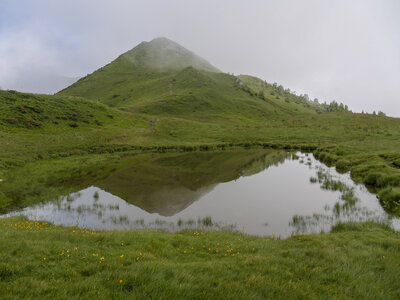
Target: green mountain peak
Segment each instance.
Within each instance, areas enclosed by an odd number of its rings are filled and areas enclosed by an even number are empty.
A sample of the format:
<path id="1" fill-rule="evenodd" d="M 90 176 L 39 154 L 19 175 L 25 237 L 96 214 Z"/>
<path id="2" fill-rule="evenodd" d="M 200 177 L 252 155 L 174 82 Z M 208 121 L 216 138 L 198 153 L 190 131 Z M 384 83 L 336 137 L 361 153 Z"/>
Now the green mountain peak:
<path id="1" fill-rule="evenodd" d="M 158 70 L 158 71 L 173 70 L 179 70 L 191 66 L 197 69 L 212 72 L 221 72 L 204 59 L 175 42 L 165 37 L 158 37 L 149 42 L 143 42 L 120 56 L 119 59 L 132 63 L 135 67 L 141 67 Z"/>
<path id="2" fill-rule="evenodd" d="M 109 64 L 81 79 L 57 94 L 65 96 L 76 96 L 101 102 L 107 105 L 147 116 L 158 117 L 165 116 L 182 118 L 192 120 L 202 120 L 215 117 L 227 120 L 265 120 L 272 117 L 285 117 L 295 114 L 314 114 L 325 109 L 319 103 L 311 101 L 304 96 L 298 96 L 285 89 L 281 86 L 268 84 L 259 78 L 248 76 L 236 76 L 221 72 L 205 60 L 177 43 L 166 38 L 160 37 L 148 42 L 143 42 L 121 55 Z"/>

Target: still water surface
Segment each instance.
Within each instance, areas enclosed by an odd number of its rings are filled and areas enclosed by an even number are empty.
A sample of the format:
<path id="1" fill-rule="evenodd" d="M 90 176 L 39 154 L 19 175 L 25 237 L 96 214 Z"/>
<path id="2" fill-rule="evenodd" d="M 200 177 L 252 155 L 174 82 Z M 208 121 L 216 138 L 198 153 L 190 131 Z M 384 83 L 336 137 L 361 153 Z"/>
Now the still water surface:
<path id="1" fill-rule="evenodd" d="M 349 174 L 341 174 L 319 162 L 310 154 L 297 153 L 297 157 L 285 152 L 271 151 L 242 151 L 240 152 L 194 153 L 157 155 L 148 161 L 129 165 L 84 189 L 48 202 L 11 213 L 6 216 L 23 215 L 31 219 L 48 221 L 57 224 L 97 229 L 117 230 L 153 228 L 171 230 L 177 230 L 187 228 L 217 228 L 238 230 L 249 234 L 262 236 L 271 235 L 285 237 L 299 233 L 316 233 L 330 230 L 331 226 L 340 221 L 357 221 L 374 220 L 387 222 L 396 229 L 400 228 L 399 218 L 392 219 L 385 213 L 375 195 L 369 192 L 364 186 L 355 184 L 350 178 Z M 323 178 L 342 183 L 352 195 L 352 201 L 341 200 L 344 192 L 323 189 Z M 309 178 L 315 178 L 313 184 Z"/>

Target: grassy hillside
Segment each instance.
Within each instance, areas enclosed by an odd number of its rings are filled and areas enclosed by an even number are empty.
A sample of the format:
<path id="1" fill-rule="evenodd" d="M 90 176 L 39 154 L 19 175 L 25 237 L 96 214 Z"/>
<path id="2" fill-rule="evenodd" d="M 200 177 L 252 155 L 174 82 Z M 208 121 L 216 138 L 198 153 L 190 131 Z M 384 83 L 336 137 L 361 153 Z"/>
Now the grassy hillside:
<path id="1" fill-rule="evenodd" d="M 0 91 L 0 128 L 15 131 L 30 129 L 43 129 L 47 132 L 61 132 L 75 128 L 84 128 L 104 126 L 121 121 L 121 114 L 117 111 L 103 104 L 85 100 L 81 98 L 64 96 L 53 96 L 23 93 L 12 91 Z"/>
<path id="2" fill-rule="evenodd" d="M 297 114 L 314 112 L 312 113 L 339 112 L 349 112 L 348 107 L 342 103 L 334 101 L 330 103 L 320 103 L 318 99 L 310 100 L 307 94 L 303 95 L 298 95 L 289 89 L 275 83 L 271 84 L 263 80 L 253 76 L 245 75 L 239 75 L 237 78 L 238 82 L 243 86 L 243 89 L 247 90 L 250 94 L 257 95 L 258 97 L 276 105 L 287 111 L 297 112 L 295 113 Z"/>
<path id="3" fill-rule="evenodd" d="M 119 57 L 111 63 L 89 75 L 59 93 L 61 95 L 78 96 L 100 101 L 105 104 L 126 111 L 153 116 L 164 116 L 211 122 L 215 119 L 230 121 L 248 121 L 252 122 L 282 117 L 287 118 L 294 116 L 313 114 L 330 111 L 347 111 L 339 107 L 328 106 L 307 100 L 305 96 L 297 96 L 289 90 L 275 84 L 271 85 L 255 77 L 242 75 L 238 77 L 222 73 L 204 61 L 200 64 L 197 56 L 175 43 L 164 38 L 160 38 L 147 43 L 143 43 Z"/>
<path id="4" fill-rule="evenodd" d="M 318 104 L 312 101 L 308 101 L 302 97 L 297 96 L 292 92 L 290 90 L 286 90 L 282 87 L 275 84 L 270 84 L 265 81 L 253 76 L 245 75 L 236 76 L 245 88 L 248 88 L 249 92 L 256 95 L 261 98 L 263 98 L 286 111 L 294 112 L 297 114 L 312 113 L 323 112 L 322 107 Z"/>
<path id="5" fill-rule="evenodd" d="M 400 275 L 400 235 L 384 226 L 371 223 L 338 225 L 334 228 L 333 233 L 307 236 L 297 236 L 284 240 L 252 237 L 237 233 L 198 230 L 173 233 L 150 231 L 129 231 L 107 232 L 53 226 L 46 223 L 28 221 L 21 218 L 0 219 L 0 287 L 3 299 L 25 298 L 60 299 L 120 299 L 129 298 L 152 299 L 156 298 L 167 299 L 289 299 L 297 298 L 314 299 L 398 299 L 400 295 L 400 285 L 397 279 Z"/>
<path id="6" fill-rule="evenodd" d="M 80 96 L 99 101 L 113 107 L 117 107 L 126 111 L 154 116 L 171 116 L 193 120 L 207 120 L 214 118 L 229 120 L 261 120 L 273 116 L 285 115 L 289 113 L 277 106 L 250 94 L 243 90 L 236 81 L 236 77 L 222 73 L 215 73 L 203 71 L 190 67 L 174 72 L 163 73 L 147 70 L 130 69 L 126 70 L 126 65 L 117 61 L 83 79 L 60 93 L 60 95 L 69 95 Z"/>
<path id="7" fill-rule="evenodd" d="M 15 165 L 21 159 L 21 163 L 28 158 L 38 158 L 50 155 L 52 151 L 59 152 L 78 148 L 83 145 L 103 143 L 109 138 L 110 132 L 123 128 L 130 128 L 141 123 L 105 105 L 81 98 L 65 96 L 55 96 L 21 93 L 13 91 L 0 91 L 0 168 Z"/>
<path id="8" fill-rule="evenodd" d="M 143 43 L 119 57 L 111 63 L 89 75 L 59 93 L 61 95 L 78 96 L 100 101 L 108 105 L 132 112 L 155 116 L 171 116 L 193 120 L 209 121 L 210 118 L 218 118 L 227 120 L 252 121 L 264 120 L 268 118 L 297 113 L 300 106 L 283 106 L 267 97 L 261 97 L 233 75 L 224 74 L 204 61 L 199 64 L 199 58 L 182 47 L 166 39 L 157 39 L 147 43 Z M 301 106 L 301 113 L 316 113 L 314 108 Z"/>

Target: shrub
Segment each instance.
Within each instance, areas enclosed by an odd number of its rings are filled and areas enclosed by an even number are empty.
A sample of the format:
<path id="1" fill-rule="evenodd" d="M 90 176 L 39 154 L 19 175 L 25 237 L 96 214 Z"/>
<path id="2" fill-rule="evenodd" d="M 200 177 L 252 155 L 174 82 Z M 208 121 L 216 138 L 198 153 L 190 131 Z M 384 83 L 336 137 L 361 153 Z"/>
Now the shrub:
<path id="1" fill-rule="evenodd" d="M 336 166 L 336 170 L 339 172 L 345 172 L 349 171 L 350 167 L 350 162 L 347 160 L 342 159 L 338 161 L 337 160 Z"/>
<path id="2" fill-rule="evenodd" d="M 300 150 L 301 148 L 301 151 L 305 152 L 314 151 L 316 148 L 316 146 L 312 145 L 301 145 Z"/>
<path id="3" fill-rule="evenodd" d="M 34 120 L 28 120 L 27 122 L 28 126 L 30 126 L 41 127 L 42 125 L 43 124 L 39 122 Z"/>
<path id="4" fill-rule="evenodd" d="M 400 168 L 400 159 L 396 159 L 398 160 L 393 161 L 392 165 L 397 168 Z"/>
<path id="5" fill-rule="evenodd" d="M 200 151 L 206 151 L 210 150 L 210 147 L 207 145 L 200 145 L 200 149 L 199 147 Z"/>
<path id="6" fill-rule="evenodd" d="M 0 266 L 0 281 L 4 281 L 9 279 L 14 276 L 14 271 L 9 264 L 1 263 Z"/>
<path id="7" fill-rule="evenodd" d="M 67 124 L 71 127 L 74 127 L 75 128 L 79 126 L 76 122 L 72 122 L 74 123 Z"/>
<path id="8" fill-rule="evenodd" d="M 328 153 L 326 152 L 315 152 L 314 154 L 317 159 L 322 162 L 329 166 L 330 166 L 336 162 L 337 160 L 336 156 Z"/>
<path id="9" fill-rule="evenodd" d="M 24 106 L 23 105 L 19 105 L 17 108 L 20 112 L 24 113 L 28 113 L 27 112 Z"/>
<path id="10" fill-rule="evenodd" d="M 396 186 L 400 186 L 400 175 L 396 175 L 386 176 L 382 175 L 384 176 L 380 176 L 377 180 L 377 186 L 380 187 Z"/>
<path id="11" fill-rule="evenodd" d="M 18 122 L 18 120 L 14 118 L 13 118 L 6 119 L 7 122 L 11 124 L 14 124 Z"/>
<path id="12" fill-rule="evenodd" d="M 389 187 L 382 190 L 378 193 L 378 196 L 380 200 L 383 207 L 388 210 L 393 212 L 396 211 L 400 211 L 400 190 L 390 187 Z"/>
<path id="13" fill-rule="evenodd" d="M 370 185 L 372 186 L 376 186 L 378 185 L 378 181 L 382 174 L 375 172 L 369 172 L 364 178 L 363 180 L 364 184 Z"/>

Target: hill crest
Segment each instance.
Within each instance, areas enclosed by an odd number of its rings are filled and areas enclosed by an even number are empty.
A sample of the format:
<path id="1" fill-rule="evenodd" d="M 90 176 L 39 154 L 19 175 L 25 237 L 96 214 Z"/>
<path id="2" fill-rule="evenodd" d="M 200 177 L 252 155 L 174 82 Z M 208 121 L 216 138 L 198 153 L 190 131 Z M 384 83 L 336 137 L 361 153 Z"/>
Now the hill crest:
<path id="1" fill-rule="evenodd" d="M 121 60 L 130 62 L 137 67 L 141 67 L 158 70 L 158 71 L 179 70 L 191 66 L 200 70 L 212 72 L 222 72 L 207 61 L 196 54 L 177 43 L 165 37 L 159 37 L 147 42 L 143 42 L 132 49 L 122 54 L 118 59 Z"/>

